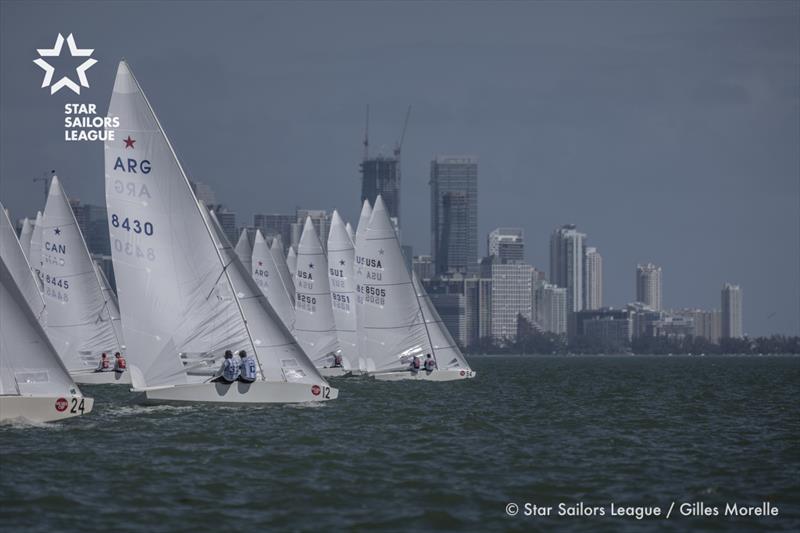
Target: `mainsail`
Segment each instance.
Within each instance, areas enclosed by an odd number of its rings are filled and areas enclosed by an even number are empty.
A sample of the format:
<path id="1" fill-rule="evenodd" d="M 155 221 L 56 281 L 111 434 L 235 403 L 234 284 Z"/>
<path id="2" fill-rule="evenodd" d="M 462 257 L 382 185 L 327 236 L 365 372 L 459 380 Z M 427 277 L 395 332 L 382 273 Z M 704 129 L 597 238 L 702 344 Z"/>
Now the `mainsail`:
<path id="1" fill-rule="evenodd" d="M 97 274 L 104 297 L 108 311 L 116 336 L 124 350 L 125 346 L 121 322 L 121 317 L 117 297 L 100 265 L 94 260 L 95 270 Z"/>
<path id="2" fill-rule="evenodd" d="M 134 377 L 138 376 L 147 387 L 205 381 L 203 377 L 189 375 L 183 361 L 204 354 L 219 355 L 225 349 L 246 349 L 256 354 L 265 380 L 317 383 L 322 379 L 269 306 L 250 275 L 225 239 L 215 235 L 213 220 L 198 202 L 171 145 L 145 96 L 125 61 L 119 64 L 108 115 L 120 117 L 115 140 L 105 142 L 106 193 L 113 259 L 125 339 Z"/>
<path id="3" fill-rule="evenodd" d="M 24 218 L 19 238 L 19 240 L 22 247 L 23 252 L 25 256 L 26 260 L 29 260 L 30 249 L 30 245 L 33 231 L 33 223 L 26 217 Z"/>
<path id="4" fill-rule="evenodd" d="M 252 255 L 253 251 L 249 240 L 247 228 L 243 228 L 235 248 L 235 253 L 248 271 L 252 270 Z"/>
<path id="5" fill-rule="evenodd" d="M 295 279 L 295 336 L 316 367 L 332 366 L 334 353 L 339 350 L 339 346 L 331 302 L 331 295 L 328 274 L 328 265 L 326 256 L 311 219 L 307 216 L 297 252 L 297 265 Z"/>
<path id="6" fill-rule="evenodd" d="M 350 238 L 351 242 L 355 243 L 355 235 L 354 231 L 350 222 L 347 222 L 345 228 L 347 233 Z"/>
<path id="7" fill-rule="evenodd" d="M 363 234 L 366 230 L 370 220 L 372 213 L 372 208 L 368 200 L 365 199 L 362 205 L 362 208 L 356 230 L 354 242 L 358 239 L 359 235 Z"/>
<path id="8" fill-rule="evenodd" d="M 96 366 L 102 352 L 113 353 L 122 349 L 122 343 L 116 334 L 106 299 L 89 252 L 68 199 L 62 188 L 58 177 L 52 176 L 48 197 L 40 226 L 42 239 L 42 258 L 41 277 L 44 297 L 47 304 L 47 330 L 51 340 L 69 371 L 85 370 Z"/>
<path id="9" fill-rule="evenodd" d="M 399 370 L 407 368 L 411 357 L 415 355 L 422 357 L 431 352 L 431 345 L 422 312 L 393 227 L 381 197 L 378 195 L 367 227 L 363 228 L 363 220 L 359 223 L 355 253 L 356 306 L 359 310 L 357 327 L 359 352 L 366 360 L 366 368 L 369 372 Z"/>
<path id="10" fill-rule="evenodd" d="M 0 332 L 0 395 L 53 395 L 66 396 L 77 392 L 77 388 L 72 380 L 39 321 L 45 307 L 44 302 L 9 219 L 0 204 L 0 210 L 4 211 L 0 218 L 0 314 L 2 321 Z"/>
<path id="11" fill-rule="evenodd" d="M 327 243 L 328 253 L 328 273 L 331 292 L 332 305 L 338 339 L 342 350 L 343 360 L 343 366 L 348 369 L 353 368 L 359 368 L 358 357 L 358 347 L 356 331 L 355 297 L 353 275 L 354 245 L 338 212 L 334 210 L 331 223 L 331 227 Z"/>
<path id="12" fill-rule="evenodd" d="M 293 250 L 290 247 L 290 253 L 294 259 L 294 264 L 291 265 L 287 264 L 287 260 L 284 254 L 284 246 L 282 240 L 281 235 L 277 234 L 273 239 L 270 249 L 271 255 L 279 273 L 282 281 L 282 285 L 288 298 L 292 304 L 292 308 L 294 309 L 295 296 L 294 275 L 296 268 L 296 257 Z M 292 325 L 294 322 L 294 316 L 292 313 Z"/>
<path id="13" fill-rule="evenodd" d="M 41 275 L 42 265 L 42 215 L 41 211 L 37 211 L 36 217 L 31 236 L 28 256 L 28 261 L 34 274 L 40 291 L 43 291 L 42 273 Z"/>
<path id="14" fill-rule="evenodd" d="M 297 260 L 296 253 L 294 247 L 290 246 L 286 257 L 286 261 L 292 280 L 293 285 L 296 274 L 297 264 Z"/>
<path id="15" fill-rule="evenodd" d="M 284 286 L 284 282 L 279 271 L 269 247 L 260 230 L 256 230 L 252 256 L 252 272 L 253 278 L 260 289 L 287 329 L 292 330 L 294 326 L 294 306 L 288 292 Z M 282 259 L 282 250 L 278 255 Z"/>

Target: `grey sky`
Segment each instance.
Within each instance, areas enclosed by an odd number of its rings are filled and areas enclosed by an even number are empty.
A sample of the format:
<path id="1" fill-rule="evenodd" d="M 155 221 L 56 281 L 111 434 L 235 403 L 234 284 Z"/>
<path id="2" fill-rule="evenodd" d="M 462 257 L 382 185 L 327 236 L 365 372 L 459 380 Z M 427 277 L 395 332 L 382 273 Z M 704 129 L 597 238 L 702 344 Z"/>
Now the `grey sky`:
<path id="1" fill-rule="evenodd" d="M 221 3 L 3 3 L 0 20 L 0 197 L 16 219 L 43 207 L 41 186 L 30 181 L 46 169 L 56 168 L 68 193 L 86 202 L 103 203 L 102 144 L 63 141 L 63 103 L 94 102 L 106 110 L 117 61 L 126 56 L 192 177 L 212 185 L 220 199 L 248 222 L 254 212 L 292 212 L 295 206 L 338 209 L 355 224 L 358 212 L 360 155 L 365 103 L 371 104 L 371 146 L 389 153 L 400 132 L 405 106 L 414 105 L 404 148 L 403 195 L 404 237 L 419 254 L 429 250 L 428 164 L 435 153 L 470 153 L 479 156 L 479 224 L 483 254 L 485 233 L 499 225 L 525 227 L 527 257 L 536 267 L 547 269 L 549 233 L 559 224 L 575 222 L 604 257 L 605 304 L 617 306 L 633 300 L 635 263 L 652 261 L 663 267 L 665 307 L 719 307 L 723 282 L 742 284 L 746 333 L 800 332 L 800 2 L 601 3 Z M 78 96 L 64 90 L 52 96 L 40 87 L 44 72 L 33 63 L 37 48 L 52 47 L 58 33 L 74 33 L 78 47 L 94 48 L 98 63 L 87 72 L 91 87 Z"/>

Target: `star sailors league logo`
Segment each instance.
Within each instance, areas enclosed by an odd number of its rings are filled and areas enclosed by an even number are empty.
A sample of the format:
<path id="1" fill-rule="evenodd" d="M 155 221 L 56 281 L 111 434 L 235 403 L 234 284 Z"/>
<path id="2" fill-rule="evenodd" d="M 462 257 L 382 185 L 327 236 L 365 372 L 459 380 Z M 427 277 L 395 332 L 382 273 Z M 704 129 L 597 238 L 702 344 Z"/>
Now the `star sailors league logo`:
<path id="1" fill-rule="evenodd" d="M 90 57 L 95 49 L 78 49 L 72 33 L 66 39 L 59 33 L 53 48 L 49 49 L 45 48 L 36 50 L 40 57 L 33 62 L 45 71 L 45 75 L 41 87 L 45 88 L 49 86 L 51 95 L 66 87 L 80 96 L 81 87 L 89 88 L 89 84 L 86 75 L 86 71 L 98 61 Z M 65 40 L 66 40 L 71 57 L 88 57 L 76 69 L 77 76 L 80 83 L 79 85 L 69 77 L 64 76 L 51 85 L 54 76 L 55 68 L 42 58 L 60 56 Z"/>

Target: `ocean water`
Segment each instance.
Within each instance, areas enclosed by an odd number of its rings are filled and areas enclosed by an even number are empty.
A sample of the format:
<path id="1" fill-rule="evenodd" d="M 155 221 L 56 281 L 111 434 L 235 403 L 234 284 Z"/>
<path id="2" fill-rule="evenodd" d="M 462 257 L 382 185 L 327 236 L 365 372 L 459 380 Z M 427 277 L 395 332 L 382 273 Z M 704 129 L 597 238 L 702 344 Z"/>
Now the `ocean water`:
<path id="1" fill-rule="evenodd" d="M 800 523 L 800 357 L 621 357 L 472 357 L 478 379 L 453 383 L 382 383 L 360 378 L 336 380 L 341 399 L 326 404 L 264 407 L 142 406 L 126 388 L 115 386 L 84 387 L 97 400 L 93 414 L 50 426 L 0 426 L 0 531 L 93 531 L 350 530 L 458 530 L 487 531 L 549 529 L 588 531 L 684 530 L 694 528 L 724 531 L 761 529 L 799 531 Z M 758 505 L 763 501 L 779 509 L 778 517 L 724 517 L 725 504 Z M 659 506 L 663 515 L 657 518 L 610 517 L 610 503 L 620 506 Z M 679 505 L 699 503 L 721 513 L 708 518 L 681 516 Z M 525 503 L 551 508 L 551 516 L 524 516 Z M 583 504 L 583 514 L 559 516 L 559 503 L 572 510 Z M 512 502 L 520 506 L 519 514 L 509 517 L 505 507 Z M 584 516 L 589 507 L 604 508 L 605 515 Z M 670 519 L 663 517 L 672 502 L 676 503 Z"/>

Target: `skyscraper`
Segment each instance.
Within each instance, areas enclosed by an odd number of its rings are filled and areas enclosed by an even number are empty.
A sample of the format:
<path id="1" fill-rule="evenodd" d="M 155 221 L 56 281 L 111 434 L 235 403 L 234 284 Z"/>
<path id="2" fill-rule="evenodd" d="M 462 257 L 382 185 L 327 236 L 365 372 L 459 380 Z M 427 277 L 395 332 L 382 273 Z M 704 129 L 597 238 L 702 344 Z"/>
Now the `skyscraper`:
<path id="1" fill-rule="evenodd" d="M 399 160 L 394 157 L 377 156 L 373 158 L 364 159 L 360 165 L 362 180 L 361 205 L 365 199 L 374 205 L 377 195 L 381 195 L 385 204 L 390 217 L 396 220 L 396 227 L 400 222 L 400 169 Z"/>
<path id="2" fill-rule="evenodd" d="M 107 211 L 107 207 L 88 204 L 81 204 L 80 200 L 76 199 L 70 199 L 70 205 L 83 235 L 90 253 L 97 255 L 111 255 L 111 249 L 110 239 L 108 230 Z"/>
<path id="3" fill-rule="evenodd" d="M 327 246 L 327 238 L 330 227 L 331 216 L 324 210 L 318 210 L 302 209 L 298 208 L 296 211 L 296 222 L 291 225 L 291 245 L 296 251 L 298 248 L 306 218 L 310 217 L 315 230 L 321 241 L 321 243 L 324 251 Z"/>
<path id="4" fill-rule="evenodd" d="M 721 294 L 721 334 L 722 338 L 741 338 L 743 334 L 742 305 L 742 292 L 740 286 L 727 283 L 723 287 Z"/>
<path id="5" fill-rule="evenodd" d="M 661 268 L 651 263 L 637 265 L 636 270 L 636 301 L 644 304 L 654 310 L 659 311 L 662 307 L 662 272 Z"/>
<path id="6" fill-rule="evenodd" d="M 521 315 L 528 320 L 532 320 L 532 266 L 522 263 L 516 263 L 502 264 L 497 260 L 491 264 L 491 335 L 497 339 L 515 338 L 517 334 L 517 328 L 518 316 Z"/>
<path id="7" fill-rule="evenodd" d="M 214 212 L 224 233 L 232 245 L 238 242 L 239 232 L 236 223 L 236 217 L 235 213 L 228 210 L 221 205 L 217 205 Z"/>
<path id="8" fill-rule="evenodd" d="M 431 250 L 437 274 L 455 273 L 473 273 L 478 271 L 477 202 L 477 187 L 478 165 L 477 158 L 473 156 L 445 156 L 439 155 L 431 163 Z"/>
<path id="9" fill-rule="evenodd" d="M 584 309 L 589 310 L 595 310 L 603 307 L 603 282 L 602 257 L 594 246 L 585 248 L 584 263 Z"/>
<path id="10" fill-rule="evenodd" d="M 297 223 L 297 218 L 296 214 L 255 214 L 253 218 L 253 224 L 255 228 L 260 229 L 263 235 L 268 242 L 279 234 L 285 246 L 289 246 L 292 241 L 292 224 Z"/>
<path id="11" fill-rule="evenodd" d="M 563 334 L 567 332 L 567 290 L 556 286 L 550 283 L 540 282 L 536 288 L 535 293 L 535 322 L 545 331 L 559 334 Z"/>
<path id="12" fill-rule="evenodd" d="M 575 225 L 569 224 L 556 229 L 551 235 L 550 248 L 550 282 L 567 290 L 567 312 L 573 312 L 580 311 L 583 307 L 583 284 L 584 278 L 583 273 L 584 259 L 583 261 L 585 234 L 578 232 Z"/>
<path id="13" fill-rule="evenodd" d="M 522 228 L 505 228 L 501 227 L 495 229 L 490 232 L 487 238 L 487 246 L 488 254 L 499 257 L 501 263 L 506 263 L 516 261 L 524 261 L 524 236 Z"/>

